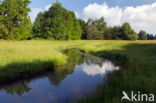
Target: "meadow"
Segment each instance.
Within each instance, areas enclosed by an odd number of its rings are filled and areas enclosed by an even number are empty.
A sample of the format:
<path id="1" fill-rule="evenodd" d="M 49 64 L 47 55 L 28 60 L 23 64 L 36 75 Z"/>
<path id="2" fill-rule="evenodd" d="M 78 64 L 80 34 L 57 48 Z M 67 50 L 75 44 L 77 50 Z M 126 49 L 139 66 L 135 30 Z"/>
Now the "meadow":
<path id="1" fill-rule="evenodd" d="M 144 93 L 152 93 L 156 94 L 156 90 L 155 86 L 156 82 L 156 41 L 128 41 L 98 40 L 93 40 L 89 41 L 85 40 L 61 41 L 41 40 L 19 41 L 7 41 L 1 40 L 0 43 L 0 83 L 6 82 L 20 78 L 28 78 L 29 76 L 37 74 L 41 72 L 49 69 L 53 69 L 56 67 L 63 65 L 67 63 L 66 61 L 68 57 L 62 51 L 66 49 L 75 48 L 81 49 L 85 52 L 104 58 L 108 59 L 114 62 L 115 64 L 120 66 L 120 70 L 110 74 L 110 77 L 105 85 L 100 85 L 99 90 L 96 94 L 91 97 L 80 100 L 80 103 L 105 103 L 103 102 L 110 103 L 121 103 L 122 91 L 128 91 L 126 92 L 135 91 L 140 91 Z"/>

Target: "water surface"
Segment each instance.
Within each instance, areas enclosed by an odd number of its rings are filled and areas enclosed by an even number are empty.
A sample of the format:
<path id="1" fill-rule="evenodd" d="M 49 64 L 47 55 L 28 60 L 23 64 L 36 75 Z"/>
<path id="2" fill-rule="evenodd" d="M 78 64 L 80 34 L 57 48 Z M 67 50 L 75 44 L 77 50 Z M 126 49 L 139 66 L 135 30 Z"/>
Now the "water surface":
<path id="1" fill-rule="evenodd" d="M 54 71 L 50 71 L 29 79 L 20 81 L 5 85 L 6 86 L 2 85 L 0 87 L 0 103 L 72 103 L 76 101 L 76 100 L 86 96 L 89 96 L 95 93 L 99 85 L 104 84 L 108 77 L 108 73 L 109 73 L 120 68 L 119 67 L 114 65 L 111 61 L 101 59 L 97 57 L 86 54 L 84 54 L 74 49 L 69 50 L 65 52 L 69 56 L 68 63 L 68 64 L 64 66 L 56 68 Z"/>

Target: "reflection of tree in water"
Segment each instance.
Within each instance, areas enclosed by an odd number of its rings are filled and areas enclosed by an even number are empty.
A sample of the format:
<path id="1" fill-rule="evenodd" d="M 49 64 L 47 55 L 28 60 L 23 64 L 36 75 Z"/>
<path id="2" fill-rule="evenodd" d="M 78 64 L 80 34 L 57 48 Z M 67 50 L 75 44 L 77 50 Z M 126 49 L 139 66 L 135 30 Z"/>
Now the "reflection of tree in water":
<path id="1" fill-rule="evenodd" d="M 79 53 L 77 52 L 80 52 L 76 49 L 69 49 L 71 50 L 66 50 L 65 53 L 68 57 L 68 63 L 66 65 L 59 67 L 55 68 L 54 71 L 48 71 L 44 73 L 42 73 L 38 75 L 28 78 L 24 80 L 18 81 L 20 82 L 15 82 L 11 84 L 5 85 L 4 86 L 2 85 L 0 86 L 0 90 L 5 90 L 7 93 L 12 94 L 16 93 L 17 94 L 20 96 L 30 91 L 31 89 L 28 85 L 31 81 L 36 79 L 41 78 L 48 77 L 50 82 L 53 83 L 51 84 L 57 86 L 59 85 L 61 81 L 65 79 L 67 75 L 72 74 L 74 71 L 74 67 L 75 69 L 76 65 L 81 65 L 79 64 L 87 63 L 88 65 L 95 64 L 101 66 L 102 66 L 102 61 L 101 59 L 87 54 Z"/>
<path id="2" fill-rule="evenodd" d="M 97 66 L 102 67 L 102 65 L 104 61 L 104 60 L 98 57 L 90 55 L 91 54 L 83 54 L 84 56 L 84 63 L 86 63 L 88 65 L 99 65 Z"/>
<path id="3" fill-rule="evenodd" d="M 27 85 L 27 82 L 19 82 L 21 83 L 17 83 L 10 86 L 6 86 L 1 88 L 3 90 L 4 90 L 9 94 L 14 94 L 15 93 L 19 95 L 20 96 L 25 93 L 30 92 L 28 91 L 32 89 Z"/>
<path id="4" fill-rule="evenodd" d="M 65 53 L 68 57 L 68 63 L 66 65 L 59 67 L 58 67 L 53 71 L 55 72 L 53 72 L 48 76 L 49 80 L 53 85 L 58 86 L 63 79 L 64 81 L 64 78 L 68 75 L 73 73 L 74 71 L 74 67 L 75 69 L 76 65 L 78 65 L 82 63 L 83 63 L 84 59 L 84 56 L 77 52 L 79 51 L 76 49 L 69 49 L 71 50 L 66 50 Z"/>
<path id="5" fill-rule="evenodd" d="M 31 89 L 28 85 L 31 81 L 36 79 L 41 78 L 48 77 L 50 82 L 52 83 L 52 85 L 58 86 L 61 81 L 68 75 L 72 73 L 73 73 L 75 66 L 82 63 L 83 61 L 84 56 L 83 56 L 75 51 L 78 51 L 75 49 L 70 49 L 72 50 L 68 50 L 65 52 L 68 57 L 68 61 L 67 65 L 66 65 L 59 67 L 55 68 L 54 71 L 48 71 L 44 73 L 38 74 L 40 75 L 33 76 L 24 80 L 20 80 L 20 81 L 7 84 L 2 85 L 0 86 L 0 90 L 4 90 L 8 93 L 11 94 L 15 94 L 15 93 L 19 95 L 20 96 L 24 94 L 25 93 L 29 92 Z"/>
<path id="6" fill-rule="evenodd" d="M 63 79 L 67 77 L 66 76 L 73 73 L 74 71 L 74 67 L 75 69 L 76 65 L 79 65 L 85 63 L 89 65 L 95 64 L 96 65 L 100 65 L 98 66 L 102 67 L 103 59 L 87 54 L 83 53 L 76 49 L 69 49 L 71 50 L 66 50 L 65 53 L 68 57 L 68 63 L 66 65 L 59 67 L 58 67 L 54 70 L 55 71 L 49 74 L 51 75 L 48 75 L 49 80 L 53 85 L 58 86 L 62 80 L 65 80 Z"/>

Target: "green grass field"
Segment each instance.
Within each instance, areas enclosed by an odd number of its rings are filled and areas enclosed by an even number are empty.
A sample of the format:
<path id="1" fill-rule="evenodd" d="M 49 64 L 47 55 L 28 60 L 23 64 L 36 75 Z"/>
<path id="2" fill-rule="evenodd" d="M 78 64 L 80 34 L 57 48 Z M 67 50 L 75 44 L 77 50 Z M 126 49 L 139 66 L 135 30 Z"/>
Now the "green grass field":
<path id="1" fill-rule="evenodd" d="M 83 99 L 79 102 L 90 103 L 119 103 L 122 95 L 122 91 L 124 90 L 128 92 L 133 90 L 134 91 L 141 91 L 147 93 L 155 93 L 156 95 L 156 90 L 155 86 L 156 82 L 156 41 L 84 41 L 80 40 L 72 41 L 54 41 L 42 40 L 20 41 L 5 41 L 1 40 L 0 43 L 0 83 L 19 78 L 26 77 L 36 74 L 47 69 L 55 68 L 55 66 L 59 66 L 65 64 L 68 57 L 62 53 L 63 50 L 73 48 L 78 48 L 83 50 L 88 53 L 104 58 L 112 60 L 115 64 L 120 66 L 122 68 L 114 73 L 110 74 L 110 77 L 106 85 L 101 85 L 98 92 L 92 97 Z"/>

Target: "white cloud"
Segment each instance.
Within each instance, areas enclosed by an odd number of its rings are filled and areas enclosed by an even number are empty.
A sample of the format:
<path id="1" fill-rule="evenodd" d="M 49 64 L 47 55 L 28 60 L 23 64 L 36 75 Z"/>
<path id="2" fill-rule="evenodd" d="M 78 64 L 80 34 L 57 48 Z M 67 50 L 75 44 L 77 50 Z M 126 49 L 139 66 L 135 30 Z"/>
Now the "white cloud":
<path id="1" fill-rule="evenodd" d="M 122 9 L 118 7 L 110 8 L 108 7 L 106 3 L 102 4 L 102 5 L 95 3 L 93 4 L 91 4 L 85 8 L 84 8 L 83 12 L 84 12 L 85 19 L 92 18 L 94 19 L 99 18 L 103 16 L 104 16 L 109 26 L 110 25 L 116 25 L 120 24 L 120 19 L 122 16 Z"/>
<path id="2" fill-rule="evenodd" d="M 150 4 L 134 7 L 128 7 L 124 8 L 124 9 L 117 6 L 115 7 L 109 7 L 106 3 L 100 4 L 94 3 L 89 5 L 83 9 L 84 19 L 92 18 L 95 19 L 99 18 L 103 16 L 104 16 L 109 26 L 118 25 L 120 25 L 125 22 L 129 22 L 132 26 L 137 32 L 141 30 L 142 29 L 147 31 L 147 32 L 156 34 L 156 26 L 155 28 L 156 20 L 156 3 Z"/>
<path id="3" fill-rule="evenodd" d="M 30 14 L 29 14 L 32 22 L 34 22 L 36 17 L 38 14 L 38 13 L 42 11 L 42 9 L 40 8 L 32 8 Z"/>

